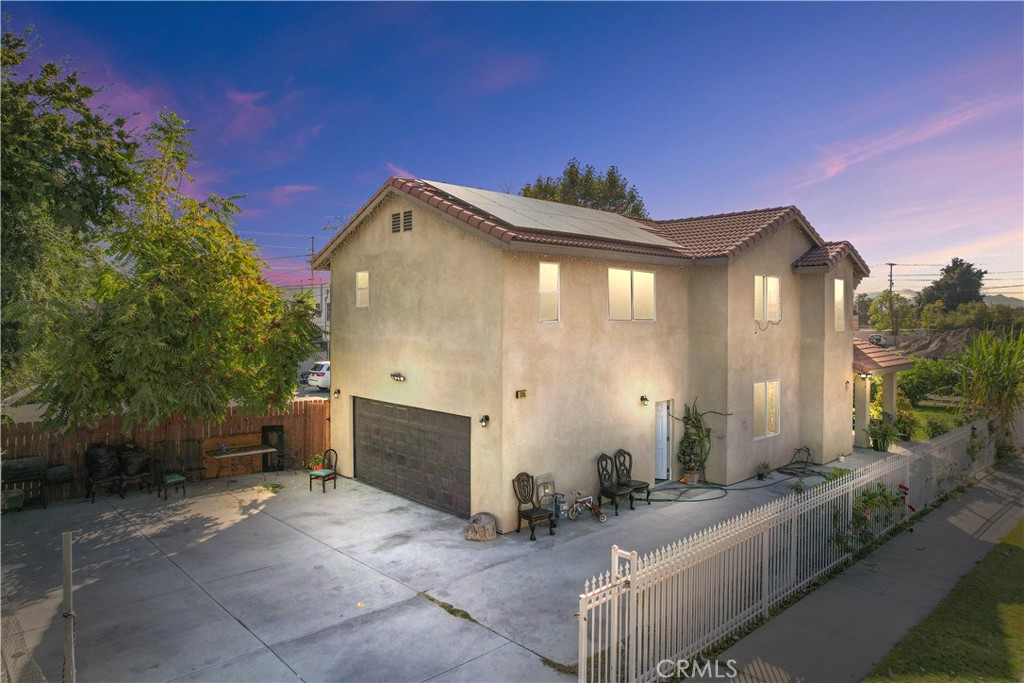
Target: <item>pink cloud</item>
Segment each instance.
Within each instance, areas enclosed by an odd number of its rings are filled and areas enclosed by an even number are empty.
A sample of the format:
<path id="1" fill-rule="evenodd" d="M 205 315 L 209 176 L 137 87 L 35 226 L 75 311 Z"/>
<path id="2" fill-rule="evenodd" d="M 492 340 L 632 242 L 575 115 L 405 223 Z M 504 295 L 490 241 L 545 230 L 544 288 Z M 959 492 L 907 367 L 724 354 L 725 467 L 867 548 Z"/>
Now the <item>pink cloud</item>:
<path id="1" fill-rule="evenodd" d="M 97 90 L 89 104 L 105 108 L 112 117 L 125 117 L 128 128 L 142 130 L 158 119 L 159 113 L 165 109 L 173 109 L 174 105 L 171 95 L 161 87 L 150 85 L 143 86 L 130 82 L 122 76 L 107 61 L 98 61 L 82 67 L 81 71 L 86 77 L 86 81 L 93 84 Z"/>
<path id="2" fill-rule="evenodd" d="M 224 172 L 212 167 L 208 162 L 200 159 L 191 162 L 188 169 L 193 181 L 182 186 L 182 193 L 197 200 L 204 200 L 209 194 L 217 192 L 215 187 L 224 181 L 227 176 Z"/>
<path id="3" fill-rule="evenodd" d="M 997 115 L 1019 106 L 1019 99 L 1013 96 L 1006 96 L 972 101 L 950 107 L 918 122 L 853 140 L 836 142 L 823 148 L 819 159 L 794 188 L 798 189 L 833 178 L 852 166 L 880 157 L 913 145 L 943 136 L 970 123 Z"/>
<path id="4" fill-rule="evenodd" d="M 386 162 L 385 167 L 391 176 L 402 177 L 416 177 L 415 174 L 401 166 L 388 162 Z"/>
<path id="5" fill-rule="evenodd" d="M 470 78 L 470 83 L 476 91 L 483 93 L 497 93 L 536 80 L 543 74 L 544 64 L 539 56 L 525 54 L 499 56 L 486 61 L 476 69 L 475 73 Z"/>
<path id="6" fill-rule="evenodd" d="M 232 110 L 232 117 L 223 134 L 223 140 L 256 140 L 275 125 L 275 118 L 270 108 L 258 103 L 266 96 L 265 92 L 250 93 L 228 90 L 226 96 Z"/>
<path id="7" fill-rule="evenodd" d="M 292 184 L 274 187 L 267 195 L 268 202 L 276 206 L 287 206 L 295 203 L 303 194 L 320 190 L 319 186 L 313 185 Z"/>

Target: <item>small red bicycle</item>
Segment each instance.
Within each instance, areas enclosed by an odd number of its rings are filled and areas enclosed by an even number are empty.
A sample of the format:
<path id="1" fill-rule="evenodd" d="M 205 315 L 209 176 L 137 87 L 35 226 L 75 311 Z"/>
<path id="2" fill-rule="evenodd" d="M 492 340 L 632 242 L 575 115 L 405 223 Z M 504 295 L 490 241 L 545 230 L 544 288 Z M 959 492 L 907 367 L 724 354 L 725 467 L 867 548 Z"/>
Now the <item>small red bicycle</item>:
<path id="1" fill-rule="evenodd" d="M 597 504 L 593 503 L 592 496 L 584 496 L 582 492 L 577 491 L 574 495 L 576 500 L 567 508 L 567 516 L 572 520 L 578 519 L 581 513 L 584 508 L 588 509 L 602 523 L 606 522 L 608 518 L 606 514 L 602 512 L 600 508 Z"/>

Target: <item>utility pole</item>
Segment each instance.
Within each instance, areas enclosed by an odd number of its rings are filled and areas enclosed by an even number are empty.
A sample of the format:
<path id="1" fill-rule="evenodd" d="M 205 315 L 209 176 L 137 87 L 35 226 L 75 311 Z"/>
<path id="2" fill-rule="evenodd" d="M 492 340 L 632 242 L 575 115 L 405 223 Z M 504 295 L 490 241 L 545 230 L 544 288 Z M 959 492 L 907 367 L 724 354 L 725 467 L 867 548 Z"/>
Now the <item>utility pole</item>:
<path id="1" fill-rule="evenodd" d="M 314 248 L 314 244 L 315 236 L 311 235 L 310 240 L 310 254 L 309 258 L 310 272 L 310 285 L 312 289 L 314 281 L 314 277 L 313 260 L 315 253 Z"/>
<path id="2" fill-rule="evenodd" d="M 889 268 L 889 291 L 890 297 L 889 302 L 891 318 L 891 326 L 894 337 L 894 344 L 898 335 L 898 334 L 896 309 L 893 290 L 894 281 L 893 276 L 893 267 L 898 264 L 892 263 L 886 263 Z"/>

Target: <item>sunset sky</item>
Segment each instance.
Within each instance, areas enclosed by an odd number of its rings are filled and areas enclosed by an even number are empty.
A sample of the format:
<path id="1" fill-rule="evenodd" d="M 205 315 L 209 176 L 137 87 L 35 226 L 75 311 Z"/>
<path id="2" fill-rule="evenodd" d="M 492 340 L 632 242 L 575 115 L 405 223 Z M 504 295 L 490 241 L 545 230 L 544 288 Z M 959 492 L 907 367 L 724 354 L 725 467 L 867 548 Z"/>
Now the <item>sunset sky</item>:
<path id="1" fill-rule="evenodd" d="M 826 240 L 848 239 L 873 270 L 858 292 L 885 288 L 888 262 L 895 262 L 896 288 L 921 289 L 955 256 L 988 270 L 988 291 L 1024 297 L 1024 4 L 1020 3 L 386 3 L 4 3 L 8 31 L 34 24 L 43 43 L 35 59 L 69 58 L 86 83 L 107 88 L 95 100 L 143 128 L 164 108 L 175 111 L 196 129 L 195 194 L 246 195 L 237 230 L 261 245 L 271 281 L 280 284 L 308 282 L 310 241 L 319 250 L 344 218 L 364 203 L 390 175 L 406 175 L 513 193 L 540 175 L 558 175 L 572 156 L 603 170 L 613 163 L 637 187 L 653 218 L 667 219 L 796 204 Z"/>

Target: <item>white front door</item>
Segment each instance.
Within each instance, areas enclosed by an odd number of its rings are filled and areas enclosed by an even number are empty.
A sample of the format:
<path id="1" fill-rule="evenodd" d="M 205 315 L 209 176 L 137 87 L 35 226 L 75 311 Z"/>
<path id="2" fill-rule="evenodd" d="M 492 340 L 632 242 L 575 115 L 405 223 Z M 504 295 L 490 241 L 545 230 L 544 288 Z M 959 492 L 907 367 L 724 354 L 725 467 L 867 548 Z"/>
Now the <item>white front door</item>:
<path id="1" fill-rule="evenodd" d="M 669 401 L 656 402 L 655 447 L 655 480 L 670 479 L 669 459 L 671 434 L 669 418 Z"/>

